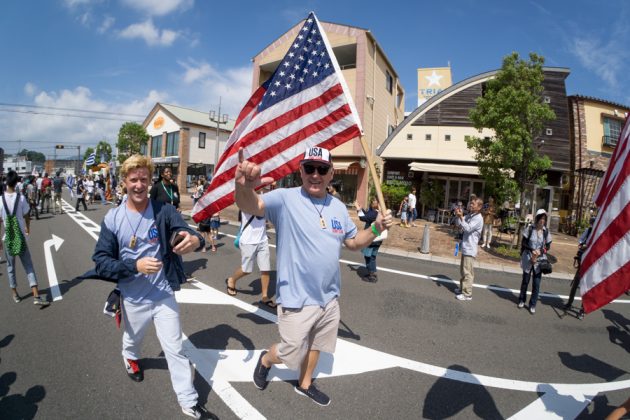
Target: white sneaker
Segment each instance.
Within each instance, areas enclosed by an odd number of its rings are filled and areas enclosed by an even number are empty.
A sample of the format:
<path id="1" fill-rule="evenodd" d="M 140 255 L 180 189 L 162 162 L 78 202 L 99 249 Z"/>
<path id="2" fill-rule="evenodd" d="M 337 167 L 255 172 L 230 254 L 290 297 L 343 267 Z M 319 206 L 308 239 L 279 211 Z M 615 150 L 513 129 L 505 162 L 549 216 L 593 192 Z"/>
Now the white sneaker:
<path id="1" fill-rule="evenodd" d="M 524 304 L 525 306 L 524 302 L 519 302 L 517 306 L 518 306 L 519 310 L 520 309 L 524 308 Z"/>
<path id="2" fill-rule="evenodd" d="M 530 307 L 529 310 L 531 314 L 534 314 L 536 311 L 535 307 Z"/>
<path id="3" fill-rule="evenodd" d="M 457 295 L 456 294 L 456 299 L 460 300 L 461 301 L 468 301 L 472 300 L 472 296 L 467 296 L 462 293 Z"/>

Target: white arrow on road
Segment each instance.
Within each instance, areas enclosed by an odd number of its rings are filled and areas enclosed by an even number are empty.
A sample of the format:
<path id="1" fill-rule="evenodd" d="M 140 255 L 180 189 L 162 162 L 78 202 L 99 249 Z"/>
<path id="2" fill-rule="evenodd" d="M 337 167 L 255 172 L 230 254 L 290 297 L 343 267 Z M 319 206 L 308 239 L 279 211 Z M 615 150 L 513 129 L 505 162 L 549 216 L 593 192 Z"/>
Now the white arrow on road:
<path id="1" fill-rule="evenodd" d="M 63 239 L 53 234 L 51 239 L 44 242 L 45 262 L 46 260 L 47 271 L 50 287 L 51 292 L 53 297 L 53 301 L 61 300 L 62 298 L 58 283 L 56 272 L 54 267 L 54 263 L 51 250 L 52 246 L 54 246 L 57 252 L 64 241 Z"/>

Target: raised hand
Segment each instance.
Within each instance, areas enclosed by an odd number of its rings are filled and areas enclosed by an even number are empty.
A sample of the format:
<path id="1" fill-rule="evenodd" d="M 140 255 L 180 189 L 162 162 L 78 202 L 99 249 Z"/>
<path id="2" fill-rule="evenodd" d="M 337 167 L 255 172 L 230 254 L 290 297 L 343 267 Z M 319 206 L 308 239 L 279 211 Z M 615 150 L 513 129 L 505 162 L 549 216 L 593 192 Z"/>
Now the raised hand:
<path id="1" fill-rule="evenodd" d="M 274 178 L 268 177 L 261 178 L 262 171 L 259 165 L 244 159 L 243 149 L 239 147 L 238 155 L 239 159 L 239 163 L 236 168 L 235 179 L 236 184 L 244 188 L 255 189 L 261 185 L 272 183 Z"/>

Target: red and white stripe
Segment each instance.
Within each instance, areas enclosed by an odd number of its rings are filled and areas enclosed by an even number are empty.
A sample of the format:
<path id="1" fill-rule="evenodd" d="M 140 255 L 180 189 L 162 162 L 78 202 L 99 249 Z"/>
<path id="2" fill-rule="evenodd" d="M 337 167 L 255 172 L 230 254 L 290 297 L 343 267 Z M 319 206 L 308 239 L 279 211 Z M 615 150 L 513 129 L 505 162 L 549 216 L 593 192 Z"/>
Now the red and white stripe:
<path id="1" fill-rule="evenodd" d="M 585 312 L 589 313 L 605 305 L 618 297 L 630 288 L 630 139 L 630 126 L 628 118 L 606 172 L 599 186 L 595 196 L 595 202 L 600 209 L 591 234 L 589 238 L 587 249 L 583 256 L 580 271 L 581 279 L 580 288 Z"/>
<path id="2" fill-rule="evenodd" d="M 258 113 L 257 108 L 265 93 L 265 88 L 261 87 L 254 93 L 239 115 L 234 129 L 218 162 L 217 169 L 206 194 L 199 199 L 193 210 L 193 219 L 198 222 L 234 203 L 235 171 L 238 164 L 238 151 L 242 147 L 244 158 L 261 166 L 263 177 L 270 177 L 276 180 L 297 170 L 305 148 L 316 146 L 332 149 L 345 142 L 357 137 L 361 134 L 361 126 L 357 113 L 337 62 L 323 30 L 318 22 L 319 29 L 336 71 L 316 85 L 302 91 Z"/>

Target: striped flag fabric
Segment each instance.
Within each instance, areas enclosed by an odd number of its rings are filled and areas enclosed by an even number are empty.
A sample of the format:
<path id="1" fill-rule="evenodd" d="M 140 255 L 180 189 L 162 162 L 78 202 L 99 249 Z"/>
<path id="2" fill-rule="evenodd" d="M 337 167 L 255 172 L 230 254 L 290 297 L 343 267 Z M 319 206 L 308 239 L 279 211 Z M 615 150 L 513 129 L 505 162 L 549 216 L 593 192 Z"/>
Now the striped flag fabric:
<path id="1" fill-rule="evenodd" d="M 263 177 L 270 177 L 276 180 L 297 170 L 304 150 L 309 147 L 318 146 L 331 149 L 362 134 L 361 124 L 349 91 L 326 35 L 315 15 L 312 11 L 305 20 L 297 36 L 271 78 L 255 91 L 238 116 L 234 129 L 227 142 L 207 191 L 198 201 L 192 211 L 193 219 L 198 222 L 234 203 L 235 171 L 238 161 L 238 151 L 242 147 L 244 158 L 261 166 Z"/>
<path id="2" fill-rule="evenodd" d="M 96 156 L 95 151 L 88 156 L 88 157 L 85 162 L 86 166 L 90 166 L 95 164 L 96 160 Z"/>
<path id="3" fill-rule="evenodd" d="M 612 301 L 630 289 L 630 139 L 630 119 L 627 118 L 616 147 L 605 174 L 598 187 L 594 199 L 599 211 L 587 244 L 587 248 L 582 259 L 580 271 L 581 280 L 580 287 L 585 312 L 589 313 L 596 310 Z"/>

